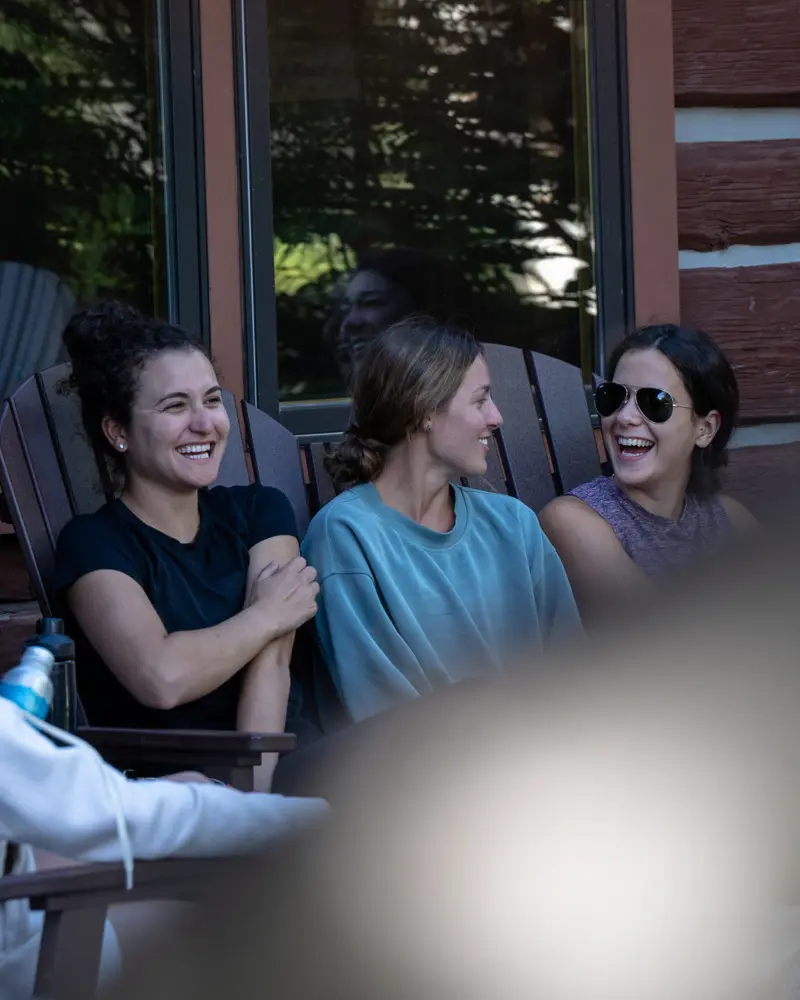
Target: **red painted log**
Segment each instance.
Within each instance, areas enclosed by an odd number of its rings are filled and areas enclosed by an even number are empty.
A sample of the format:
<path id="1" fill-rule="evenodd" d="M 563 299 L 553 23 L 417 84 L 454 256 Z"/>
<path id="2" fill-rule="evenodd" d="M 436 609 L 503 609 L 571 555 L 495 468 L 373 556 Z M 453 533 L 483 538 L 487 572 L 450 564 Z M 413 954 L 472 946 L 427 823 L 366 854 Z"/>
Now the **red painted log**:
<path id="1" fill-rule="evenodd" d="M 742 393 L 742 416 L 747 422 L 800 416 L 800 263 L 758 267 L 685 270 L 681 272 L 681 312 L 683 322 L 703 329 L 716 339 L 727 353 L 736 371 Z"/>
<path id="2" fill-rule="evenodd" d="M 704 251 L 725 249 L 733 244 L 759 245 L 780 244 L 800 241 L 800 140 L 682 144 L 677 146 L 679 241 L 680 249 Z"/>
<path id="3" fill-rule="evenodd" d="M 800 106 L 800 14 L 796 0 L 680 0 L 673 0 L 673 30 L 676 102 L 677 106 Z"/>

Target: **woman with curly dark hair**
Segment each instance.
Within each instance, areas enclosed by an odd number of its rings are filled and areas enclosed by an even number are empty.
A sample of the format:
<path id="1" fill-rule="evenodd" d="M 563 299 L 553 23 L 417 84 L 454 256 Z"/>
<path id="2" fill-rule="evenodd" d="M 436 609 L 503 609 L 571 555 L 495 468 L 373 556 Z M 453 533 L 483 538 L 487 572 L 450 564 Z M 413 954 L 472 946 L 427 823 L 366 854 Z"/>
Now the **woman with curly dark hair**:
<path id="1" fill-rule="evenodd" d="M 98 455 L 104 456 L 120 487 L 119 494 L 94 513 L 74 518 L 59 535 L 56 557 L 56 587 L 77 646 L 78 687 L 89 718 L 96 725 L 150 728 L 237 729 L 248 731 L 283 731 L 289 690 L 289 660 L 296 628 L 316 614 L 316 572 L 300 557 L 296 525 L 289 502 L 280 491 L 258 485 L 212 489 L 231 429 L 214 369 L 200 342 L 182 329 L 114 303 L 74 315 L 63 337 L 72 363 L 72 382 L 80 397 L 84 427 Z M 265 760 L 256 787 L 268 788 L 273 761 Z"/>
<path id="2" fill-rule="evenodd" d="M 609 360 L 608 379 L 597 388 L 595 398 L 605 445 L 614 473 L 611 478 L 599 477 L 550 502 L 540 514 L 541 524 L 561 556 L 583 612 L 610 605 L 619 595 L 646 587 L 649 579 L 664 578 L 698 555 L 753 527 L 755 521 L 740 503 L 720 493 L 719 470 L 727 463 L 727 446 L 737 420 L 739 393 L 735 374 L 721 349 L 705 333 L 674 325 L 652 325 L 636 331 L 620 343 Z"/>

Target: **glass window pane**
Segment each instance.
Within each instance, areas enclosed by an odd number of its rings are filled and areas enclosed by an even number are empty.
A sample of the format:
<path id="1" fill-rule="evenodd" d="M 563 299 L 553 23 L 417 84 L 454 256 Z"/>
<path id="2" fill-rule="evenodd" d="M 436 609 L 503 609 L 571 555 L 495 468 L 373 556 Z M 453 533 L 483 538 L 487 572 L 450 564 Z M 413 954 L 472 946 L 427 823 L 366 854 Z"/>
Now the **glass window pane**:
<path id="1" fill-rule="evenodd" d="M 163 174 L 157 100 L 155 1 L 141 0 L 12 0 L 4 4 L 0 27 L 0 219 L 0 262 L 14 262 L 54 272 L 79 302 L 113 295 L 150 312 L 165 313 L 165 271 L 163 257 Z M 53 362 L 54 357 L 41 357 L 34 367 Z"/>
<path id="2" fill-rule="evenodd" d="M 269 0 L 271 128 L 280 391 L 283 402 L 342 396 L 350 366 L 369 337 L 393 319 L 412 311 L 425 311 L 444 319 L 468 320 L 482 339 L 530 347 L 591 368 L 596 311 L 591 220 L 584 0 Z"/>

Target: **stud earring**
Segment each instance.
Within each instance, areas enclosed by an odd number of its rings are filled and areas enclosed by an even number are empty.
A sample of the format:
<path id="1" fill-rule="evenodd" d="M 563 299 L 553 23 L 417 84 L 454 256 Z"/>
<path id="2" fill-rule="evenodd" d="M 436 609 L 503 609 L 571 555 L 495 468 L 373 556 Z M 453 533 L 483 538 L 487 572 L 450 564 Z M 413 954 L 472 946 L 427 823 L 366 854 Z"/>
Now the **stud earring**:
<path id="1" fill-rule="evenodd" d="M 432 429 L 432 425 L 430 421 L 429 421 L 424 425 L 424 429 L 425 433 L 430 433 Z"/>
<path id="2" fill-rule="evenodd" d="M 121 451 L 125 451 L 125 447 L 126 447 L 124 442 L 120 441 L 118 444 L 118 449 Z"/>

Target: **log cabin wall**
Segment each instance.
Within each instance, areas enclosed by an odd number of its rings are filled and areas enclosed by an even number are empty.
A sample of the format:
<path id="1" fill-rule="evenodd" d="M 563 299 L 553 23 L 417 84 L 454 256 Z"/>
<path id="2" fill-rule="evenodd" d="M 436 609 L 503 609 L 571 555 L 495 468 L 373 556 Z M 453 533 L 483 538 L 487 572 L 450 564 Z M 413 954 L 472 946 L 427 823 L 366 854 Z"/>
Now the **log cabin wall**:
<path id="1" fill-rule="evenodd" d="M 800 488 L 800 58 L 800 19 L 796 0 L 672 0 L 681 314 L 683 322 L 704 328 L 721 343 L 735 367 L 742 391 L 742 426 L 735 439 L 726 487 L 764 517 L 774 497 Z"/>

